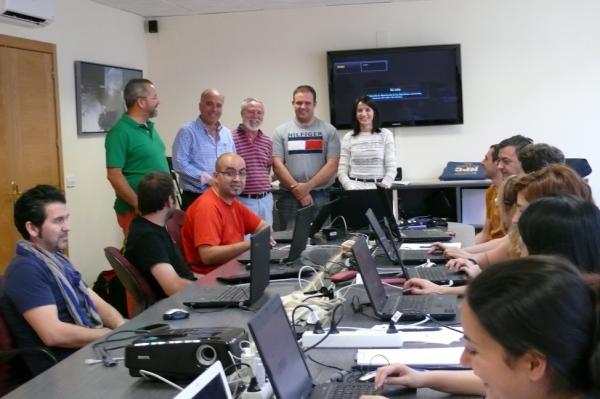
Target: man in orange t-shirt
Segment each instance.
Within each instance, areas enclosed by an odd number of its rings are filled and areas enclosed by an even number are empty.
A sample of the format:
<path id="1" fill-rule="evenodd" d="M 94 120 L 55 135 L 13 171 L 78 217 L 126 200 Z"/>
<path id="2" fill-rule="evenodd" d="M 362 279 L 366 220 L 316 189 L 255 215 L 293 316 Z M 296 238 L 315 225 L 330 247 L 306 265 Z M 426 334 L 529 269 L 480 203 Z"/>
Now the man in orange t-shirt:
<path id="1" fill-rule="evenodd" d="M 502 237 L 505 235 L 502 225 L 500 215 L 500 211 L 496 203 L 496 199 L 498 192 L 498 188 L 501 186 L 503 179 L 502 173 L 497 168 L 497 145 L 491 145 L 482 161 L 485 177 L 492 180 L 492 183 L 486 191 L 485 201 L 486 205 L 485 219 L 485 223 L 481 231 L 476 236 L 475 243 L 478 244 Z"/>
<path id="2" fill-rule="evenodd" d="M 250 249 L 250 242 L 244 240 L 244 235 L 254 233 L 269 227 L 267 223 L 236 199 L 245 187 L 246 167 L 244 160 L 238 155 L 233 153 L 225 153 L 218 158 L 215 165 L 214 180 L 212 187 L 190 205 L 186 212 L 186 216 L 182 230 L 182 240 L 185 258 L 195 273 L 205 274 L 213 270 L 217 267 L 237 257 Z"/>

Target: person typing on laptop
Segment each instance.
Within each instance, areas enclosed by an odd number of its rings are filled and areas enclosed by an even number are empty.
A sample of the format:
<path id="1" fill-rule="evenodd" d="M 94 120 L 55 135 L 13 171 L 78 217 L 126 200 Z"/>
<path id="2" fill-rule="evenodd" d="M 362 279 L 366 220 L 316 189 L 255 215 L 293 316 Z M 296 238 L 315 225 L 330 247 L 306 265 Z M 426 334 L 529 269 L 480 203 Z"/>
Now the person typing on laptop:
<path id="1" fill-rule="evenodd" d="M 185 258 L 188 263 L 192 264 L 192 270 L 197 273 L 204 274 L 248 251 L 250 247 L 249 241 L 244 241 L 244 235 L 254 233 L 271 226 L 235 198 L 245 189 L 246 167 L 244 160 L 239 155 L 232 153 L 225 153 L 218 158 L 215 165 L 214 180 L 212 187 L 200 197 L 187 209 L 182 232 L 182 240 Z"/>
<path id="2" fill-rule="evenodd" d="M 521 214 L 528 206 L 530 202 L 542 197 L 557 195 L 572 195 L 585 201 L 593 203 L 592 192 L 590 186 L 570 168 L 564 165 L 550 165 L 540 170 L 521 177 L 515 183 L 513 187 L 516 205 L 512 220 L 515 236 L 521 240 L 517 226 Z M 412 279 L 406 282 L 406 288 L 412 287 L 415 294 L 441 293 L 447 294 L 451 293 L 461 295 L 463 288 L 457 287 L 443 287 L 418 279 Z M 475 263 L 484 268 L 503 259 L 491 256 L 484 264 L 474 255 L 473 259 L 453 259 L 448 262 L 448 267 L 454 270 L 467 266 L 472 267 Z M 564 217 L 563 211 L 555 213 L 557 218 Z M 522 252 L 519 247 L 518 252 Z"/>
<path id="3" fill-rule="evenodd" d="M 144 176 L 137 187 L 138 201 L 138 208 L 141 214 L 135 217 L 131 223 L 127 237 L 124 254 L 134 267 L 138 268 L 149 284 L 157 297 L 161 299 L 176 293 L 184 287 L 191 284 L 196 279 L 188 266 L 185 262 L 182 255 L 165 227 L 167 221 L 173 212 L 175 204 L 172 178 L 167 172 L 151 172 Z"/>

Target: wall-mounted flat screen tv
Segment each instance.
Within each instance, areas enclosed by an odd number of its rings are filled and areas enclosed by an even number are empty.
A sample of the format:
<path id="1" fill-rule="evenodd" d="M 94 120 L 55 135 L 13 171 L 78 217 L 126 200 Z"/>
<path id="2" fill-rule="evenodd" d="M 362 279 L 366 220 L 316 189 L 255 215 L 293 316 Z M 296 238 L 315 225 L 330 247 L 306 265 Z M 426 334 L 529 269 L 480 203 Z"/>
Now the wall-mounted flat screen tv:
<path id="1" fill-rule="evenodd" d="M 331 123 L 339 129 L 350 128 L 352 124 L 352 107 L 355 99 L 363 95 L 368 95 L 374 99 L 379 107 L 382 125 L 386 127 L 443 125 L 463 123 L 460 44 L 336 51 L 327 51 Z"/>

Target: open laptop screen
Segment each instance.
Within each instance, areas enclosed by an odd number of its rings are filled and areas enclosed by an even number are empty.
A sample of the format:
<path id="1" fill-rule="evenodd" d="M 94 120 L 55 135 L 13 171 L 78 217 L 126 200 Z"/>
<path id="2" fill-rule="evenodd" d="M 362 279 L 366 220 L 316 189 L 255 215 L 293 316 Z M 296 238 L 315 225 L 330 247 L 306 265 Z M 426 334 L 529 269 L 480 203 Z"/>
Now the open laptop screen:
<path id="1" fill-rule="evenodd" d="M 373 189 L 369 190 L 347 190 L 339 192 L 331 192 L 331 198 L 339 198 L 339 200 L 332 208 L 332 216 L 343 216 L 346 222 L 348 229 L 363 229 L 368 227 L 368 222 L 365 215 L 366 210 L 371 208 L 378 219 L 380 219 L 385 215 L 383 205 L 376 190 Z M 388 194 L 391 196 L 391 189 Z"/>
<path id="2" fill-rule="evenodd" d="M 250 246 L 251 250 L 251 259 L 252 269 L 250 279 L 250 304 L 253 304 L 259 300 L 263 295 L 266 288 L 269 284 L 269 274 L 268 270 L 270 265 L 270 238 L 271 228 L 265 228 L 257 233 L 256 233 L 251 236 L 251 242 Z"/>
<path id="3" fill-rule="evenodd" d="M 284 399 L 291 398 L 308 398 L 313 387 L 312 379 L 300 348 L 296 340 L 295 335 L 290 326 L 286 313 L 278 296 L 272 299 L 266 304 L 262 308 L 248 324 L 249 328 L 271 381 L 272 386 L 276 397 Z"/>
<path id="4" fill-rule="evenodd" d="M 354 256 L 360 273 L 362 278 L 365 289 L 374 309 L 378 312 L 384 308 L 387 297 L 386 293 L 380 278 L 377 273 L 377 269 L 366 242 L 365 238 L 360 238 L 352 245 L 352 252 Z"/>

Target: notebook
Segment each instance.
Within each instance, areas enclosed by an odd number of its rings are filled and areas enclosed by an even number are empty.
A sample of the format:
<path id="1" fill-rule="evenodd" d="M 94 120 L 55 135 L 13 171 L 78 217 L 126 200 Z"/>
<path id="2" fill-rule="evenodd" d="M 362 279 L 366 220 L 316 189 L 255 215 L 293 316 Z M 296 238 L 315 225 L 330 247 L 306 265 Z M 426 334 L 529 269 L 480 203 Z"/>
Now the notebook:
<path id="1" fill-rule="evenodd" d="M 300 272 L 301 265 L 293 264 L 271 264 L 269 271 L 269 276 L 270 280 L 282 279 L 297 278 Z M 219 276 L 218 275 L 217 280 L 228 284 L 235 284 L 248 283 L 250 280 L 250 275 L 251 265 L 247 265 L 247 270 L 237 271 L 230 274 Z M 301 273 L 301 277 L 305 278 L 315 273 L 312 268 L 304 268 Z"/>
<path id="2" fill-rule="evenodd" d="M 387 232 L 391 234 L 388 237 L 371 209 L 368 209 L 365 215 L 375 235 L 376 240 L 384 252 L 388 259 L 396 265 L 402 264 L 407 265 L 416 265 L 426 263 L 428 260 L 435 263 L 444 264 L 449 260 L 445 256 L 432 254 L 425 250 L 407 250 L 397 248 L 401 246 L 401 242 L 397 245 L 394 241 L 390 230 Z M 389 230 L 389 225 L 385 227 Z"/>
<path id="3" fill-rule="evenodd" d="M 199 287 L 195 292 L 195 297 L 193 301 L 182 302 L 187 306 L 192 308 L 221 307 L 230 307 L 254 305 L 262 298 L 265 290 L 269 283 L 269 267 L 270 229 L 266 228 L 251 236 L 251 257 L 253 266 L 250 275 L 250 282 L 249 286 L 227 286 Z"/>
<path id="4" fill-rule="evenodd" d="M 406 229 L 400 230 L 396 221 L 389 198 L 388 190 L 380 186 L 377 186 L 377 191 L 380 201 L 383 206 L 384 214 L 390 223 L 391 225 L 392 233 L 407 243 L 424 242 L 450 241 L 453 237 L 448 233 L 439 229 L 418 229 L 414 230 Z"/>
<path id="5" fill-rule="evenodd" d="M 352 247 L 352 252 L 355 258 L 358 269 L 363 281 L 364 286 L 376 316 L 381 319 L 389 320 L 397 310 L 402 313 L 400 320 L 421 320 L 427 315 L 438 320 L 450 320 L 455 318 L 458 300 L 456 295 L 437 295 L 433 294 L 427 295 L 388 295 L 386 292 L 380 277 L 377 272 L 376 266 L 370 253 L 365 238 L 359 238 Z M 405 272 L 406 268 L 402 268 Z"/>
<path id="6" fill-rule="evenodd" d="M 467 284 L 468 276 L 465 272 L 461 271 L 454 272 L 447 269 L 445 266 L 421 267 L 406 268 L 404 263 L 401 260 L 399 266 L 403 269 L 403 274 L 407 279 L 412 278 L 422 278 L 440 284 L 444 284 L 451 281 L 456 285 L 462 285 Z M 404 260 L 404 255 L 398 253 L 398 246 L 392 244 L 392 253 L 394 253 L 394 258 L 397 259 L 402 255 L 401 259 Z M 385 221 L 388 233 L 390 229 L 386 219 Z M 447 261 L 447 259 L 442 256 L 443 261 Z M 405 252 L 415 251 L 419 251 L 417 250 L 409 250 Z M 389 236 L 392 236 L 391 231 Z M 403 243 L 400 240 L 400 245 Z"/>
<path id="7" fill-rule="evenodd" d="M 370 207 L 379 219 L 383 216 L 385 211 L 383 204 L 380 203 L 378 190 L 372 189 L 366 190 L 343 190 L 339 192 L 332 192 L 330 195 L 338 197 L 339 201 L 332 211 L 332 216 L 343 216 L 348 230 L 361 232 L 368 227 L 368 221 L 366 220 L 365 213 Z M 383 193 L 391 196 L 391 191 L 388 193 Z"/>
<path id="8" fill-rule="evenodd" d="M 295 338 L 295 333 L 290 326 L 286 313 L 279 297 L 274 297 L 262 307 L 248 324 L 251 333 L 265 368 L 275 395 L 279 399 L 316 399 L 335 398 L 335 390 L 342 390 L 341 398 L 349 399 L 358 398 L 364 394 L 372 394 L 373 385 L 369 383 L 335 383 L 315 384 L 310 373 L 303 354 Z"/>
<path id="9" fill-rule="evenodd" d="M 217 398 L 222 399 L 232 399 L 232 395 L 227 382 L 223 367 L 220 361 L 216 361 L 209 368 L 205 370 L 183 390 L 179 394 L 174 397 L 174 399 L 213 399 Z"/>
<path id="10" fill-rule="evenodd" d="M 320 231 L 328 217 L 331 215 L 333 206 L 340 200 L 336 199 L 329 202 L 320 207 L 313 221 L 312 221 L 309 233 L 309 237 L 314 237 L 314 235 Z M 284 230 L 282 231 L 276 231 L 272 233 L 272 237 L 278 242 L 285 243 L 291 243 L 293 236 L 293 230 Z"/>
<path id="11" fill-rule="evenodd" d="M 292 243 L 288 249 L 283 247 L 274 248 L 270 250 L 270 263 L 280 263 L 292 261 L 298 259 L 306 247 L 309 236 L 310 229 L 310 225 L 312 218 L 314 206 L 310 206 L 299 209 L 296 214 Z M 247 263 L 250 259 L 250 252 L 244 252 L 237 260 L 243 263 Z"/>

